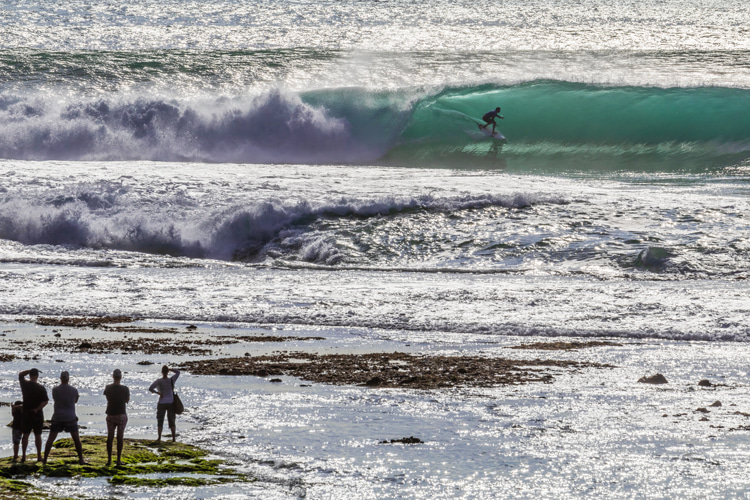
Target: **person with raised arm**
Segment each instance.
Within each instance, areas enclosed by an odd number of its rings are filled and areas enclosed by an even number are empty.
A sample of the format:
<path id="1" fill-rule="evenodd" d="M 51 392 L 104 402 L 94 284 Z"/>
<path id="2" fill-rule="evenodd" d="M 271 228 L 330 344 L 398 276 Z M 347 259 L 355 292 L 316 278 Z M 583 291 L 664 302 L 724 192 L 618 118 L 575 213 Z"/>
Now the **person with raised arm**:
<path id="1" fill-rule="evenodd" d="M 33 431 L 35 435 L 35 442 L 37 450 L 37 460 L 42 462 L 42 428 L 44 421 L 43 408 L 47 405 L 49 400 L 46 389 L 42 385 L 37 382 L 40 372 L 37 368 L 34 368 L 20 372 L 18 377 L 23 397 L 22 430 L 22 455 L 21 462 L 25 462 L 29 435 Z M 30 380 L 25 380 L 28 374 Z"/>
<path id="2" fill-rule="evenodd" d="M 162 377 L 158 379 L 149 387 L 149 391 L 159 395 L 159 400 L 157 406 L 157 417 L 158 435 L 157 442 L 161 441 L 165 412 L 168 419 L 168 424 L 172 434 L 172 441 L 176 440 L 176 428 L 174 402 L 174 385 L 180 374 L 180 370 L 175 368 L 170 370 L 166 365 L 162 367 Z M 174 373 L 171 377 L 167 376 L 170 371 Z"/>

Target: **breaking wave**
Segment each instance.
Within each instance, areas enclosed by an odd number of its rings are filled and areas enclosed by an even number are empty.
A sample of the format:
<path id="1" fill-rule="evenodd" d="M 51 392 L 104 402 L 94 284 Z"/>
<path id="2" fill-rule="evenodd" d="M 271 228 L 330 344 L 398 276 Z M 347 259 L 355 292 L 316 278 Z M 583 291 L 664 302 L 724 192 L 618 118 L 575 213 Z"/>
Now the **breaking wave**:
<path id="1" fill-rule="evenodd" d="M 448 157 L 456 164 L 468 163 L 490 152 L 509 158 L 664 158 L 663 168 L 672 168 L 683 159 L 720 159 L 719 163 L 735 163 L 750 156 L 750 90 L 709 87 L 687 88 L 609 87 L 554 81 L 535 81 L 515 85 L 448 88 L 437 91 L 370 91 L 359 89 L 333 89 L 294 93 L 277 89 L 247 98 L 126 97 L 117 93 L 97 100 L 72 98 L 63 102 L 40 96 L 0 94 L 0 158 L 35 160 L 152 160 L 253 163 L 426 164 Z M 479 132 L 476 125 L 484 111 L 501 105 L 505 119 L 499 125 L 509 142 L 502 147 Z"/>
<path id="2" fill-rule="evenodd" d="M 129 209 L 126 200 L 121 203 L 117 192 L 92 195 L 86 190 L 66 196 L 57 196 L 42 202 L 11 198 L 0 203 L 0 239 L 16 241 L 26 245 L 58 245 L 79 248 L 107 249 L 196 258 L 207 258 L 248 262 L 292 254 L 302 261 L 323 264 L 335 264 L 342 258 L 335 242 L 335 232 L 313 230 L 319 221 L 352 218 L 391 217 L 410 212 L 423 211 L 454 213 L 458 211 L 491 207 L 523 208 L 542 203 L 565 203 L 564 200 L 534 195 L 493 196 L 489 195 L 437 198 L 428 195 L 403 199 L 392 197 L 363 201 L 342 199 L 337 202 L 317 204 L 305 201 L 293 204 L 276 201 L 265 201 L 183 219 L 170 216 L 168 212 Z"/>

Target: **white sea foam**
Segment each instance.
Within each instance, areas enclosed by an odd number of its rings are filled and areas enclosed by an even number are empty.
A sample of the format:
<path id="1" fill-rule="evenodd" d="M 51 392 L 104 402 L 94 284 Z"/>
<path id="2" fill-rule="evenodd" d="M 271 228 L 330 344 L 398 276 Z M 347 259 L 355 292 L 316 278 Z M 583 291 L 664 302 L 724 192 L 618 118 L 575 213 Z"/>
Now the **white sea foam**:
<path id="1" fill-rule="evenodd" d="M 311 163 L 371 161 L 385 152 L 371 143 L 363 143 L 352 136 L 351 124 L 344 118 L 331 116 L 324 108 L 303 103 L 298 95 L 274 89 L 249 100 L 232 100 L 216 97 L 207 101 L 180 100 L 161 97 L 127 97 L 114 95 L 104 100 L 74 100 L 67 102 L 41 97 L 5 96 L 0 102 L 0 157 L 33 160 L 53 159 L 68 160 L 97 160 L 128 159 L 151 160 L 271 163 Z"/>
<path id="2" fill-rule="evenodd" d="M 280 247 L 296 250 L 301 259 L 312 262 L 334 263 L 341 259 L 334 245 L 326 241 L 332 236 L 303 234 L 320 218 L 363 218 L 395 215 L 405 212 L 422 210 L 447 213 L 491 207 L 521 208 L 543 203 L 566 203 L 560 198 L 526 194 L 504 195 L 469 195 L 450 197 L 427 195 L 415 197 L 388 197 L 362 200 L 342 198 L 336 201 L 291 203 L 276 199 L 253 202 L 220 210 L 194 206 L 188 216 L 175 214 L 173 205 L 155 208 L 146 199 L 134 198 L 124 189 L 119 193 L 120 186 L 104 184 L 104 193 L 78 186 L 63 193 L 42 193 L 40 199 L 8 195 L 0 204 L 0 237 L 30 245 L 62 245 L 77 248 L 112 249 L 178 256 L 254 260 L 265 254 L 266 245 L 277 240 Z"/>

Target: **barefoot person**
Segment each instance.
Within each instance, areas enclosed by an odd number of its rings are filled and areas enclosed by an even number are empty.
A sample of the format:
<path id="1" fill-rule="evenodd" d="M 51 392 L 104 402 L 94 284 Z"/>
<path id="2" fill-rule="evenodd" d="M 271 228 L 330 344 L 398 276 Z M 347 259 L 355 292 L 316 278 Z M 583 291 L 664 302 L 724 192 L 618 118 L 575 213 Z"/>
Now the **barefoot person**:
<path id="1" fill-rule="evenodd" d="M 158 379 L 150 386 L 149 391 L 160 396 L 157 406 L 157 414 L 158 436 L 157 441 L 161 441 L 165 412 L 167 415 L 168 423 L 172 436 L 172 441 L 175 441 L 176 435 L 176 429 L 174 403 L 174 384 L 180 375 L 180 370 L 176 369 L 171 370 L 166 365 L 162 367 L 162 377 Z M 167 377 L 170 370 L 174 373 L 171 377 Z"/>
<path id="2" fill-rule="evenodd" d="M 69 384 L 69 374 L 66 370 L 60 373 L 60 379 L 61 383 L 52 390 L 54 405 L 54 412 L 51 421 L 50 432 L 45 447 L 43 463 L 46 465 L 48 457 L 55 439 L 60 432 L 68 432 L 73 440 L 79 460 L 79 464 L 84 464 L 82 445 L 80 439 L 78 425 L 78 420 L 75 410 L 75 406 L 79 398 L 78 390 Z"/>
<path id="3" fill-rule="evenodd" d="M 497 124 L 494 119 L 498 118 L 502 119 L 505 117 L 500 116 L 501 108 L 497 107 L 494 111 L 490 111 L 484 114 L 482 118 L 485 122 L 485 125 L 479 125 L 479 128 L 485 129 L 491 124 L 493 125 L 492 130 L 492 134 L 495 134 L 495 131 Z"/>
<path id="4" fill-rule="evenodd" d="M 42 385 L 37 382 L 40 372 L 35 368 L 19 372 L 19 383 L 21 387 L 23 397 L 22 430 L 22 457 L 21 461 L 25 463 L 29 436 L 32 431 L 34 432 L 37 451 L 37 460 L 42 462 L 42 428 L 44 420 L 43 409 L 47 404 L 49 400 L 46 389 Z M 29 376 L 29 381 L 24 377 Z"/>
<path id="5" fill-rule="evenodd" d="M 11 405 L 11 411 L 13 419 L 12 422 L 12 438 L 14 455 L 13 456 L 13 463 L 18 460 L 20 444 L 21 444 L 23 433 L 23 401 L 17 401 Z"/>
<path id="6" fill-rule="evenodd" d="M 117 457 L 116 466 L 122 466 L 121 458 L 124 441 L 124 431 L 128 420 L 126 412 L 126 405 L 129 401 L 129 391 L 128 387 L 121 384 L 122 373 L 120 369 L 115 369 L 113 373 L 113 383 L 106 386 L 104 390 L 104 394 L 107 398 L 106 419 L 108 432 L 107 445 L 108 460 L 106 465 L 110 467 L 112 460 L 113 442 L 116 429 L 117 432 Z"/>

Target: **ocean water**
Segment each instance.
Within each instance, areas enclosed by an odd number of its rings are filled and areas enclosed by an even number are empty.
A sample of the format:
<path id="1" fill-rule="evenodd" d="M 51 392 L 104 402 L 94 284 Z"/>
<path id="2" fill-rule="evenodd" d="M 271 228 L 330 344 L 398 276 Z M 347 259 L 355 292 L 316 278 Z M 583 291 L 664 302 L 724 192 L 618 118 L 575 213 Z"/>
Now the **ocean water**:
<path id="1" fill-rule="evenodd" d="M 420 343 L 426 351 L 484 342 L 498 346 L 514 337 L 611 337 L 669 347 L 688 363 L 706 363 L 686 345 L 725 353 L 730 366 L 750 338 L 747 298 L 750 273 L 750 13 L 743 2 L 711 0 L 609 1 L 604 0 L 458 1 L 244 1 L 26 2 L 1 0 L 0 19 L 0 315 L 11 320 L 41 315 L 120 314 L 164 321 L 309 329 L 345 341 Z M 354 448 L 338 456 L 316 440 L 278 453 L 310 468 L 291 476 L 321 497 L 451 497 L 455 487 L 466 497 L 489 497 L 494 488 L 531 497 L 540 494 L 576 497 L 587 492 L 573 472 L 595 476 L 599 495 L 665 497 L 671 492 L 655 485 L 662 480 L 698 497 L 707 491 L 684 482 L 684 470 L 672 466 L 658 479 L 624 474 L 607 483 L 593 457 L 583 453 L 574 460 L 548 453 L 540 487 L 521 487 L 539 475 L 531 445 L 519 438 L 502 480 L 488 473 L 472 491 L 469 466 L 434 472 L 461 455 L 427 454 L 422 465 L 404 465 L 408 488 L 385 461 L 375 475 Z M 476 128 L 482 114 L 501 105 L 503 143 L 487 138 Z M 405 396 L 416 406 L 390 418 L 397 423 L 433 404 L 431 395 L 388 393 L 386 406 Z M 473 425 L 477 409 L 456 395 L 438 399 L 474 408 L 450 417 L 459 427 Z M 248 457 L 274 445 L 274 431 L 235 454 Z M 566 461 L 567 494 L 553 488 L 558 460 Z M 351 423 L 345 406 L 331 404 L 329 421 Z M 498 456 L 471 455 L 478 471 L 489 471 Z M 697 472 L 696 484 L 732 475 L 725 470 Z M 555 411 L 526 401 L 517 408 L 543 416 Z M 347 390 L 333 389 L 318 400 L 345 401 Z M 724 481 L 728 498 L 746 487 Z M 619 388 L 606 396 L 616 414 Z M 305 403 L 294 399 L 287 408 L 300 413 Z M 234 390 L 248 391 L 254 382 L 243 380 Z M 627 441 L 637 449 L 653 436 Z M 226 388 L 208 397 L 226 402 Z M 376 411 L 358 399 L 363 415 Z M 592 406 L 602 397 L 598 392 L 587 395 Z M 635 353 L 624 365 L 639 367 Z M 567 443 L 582 450 L 592 442 Z M 326 474 L 348 478 L 339 485 Z M 346 442 L 347 427 L 335 428 Z M 502 439 L 496 428 L 485 436 Z"/>

